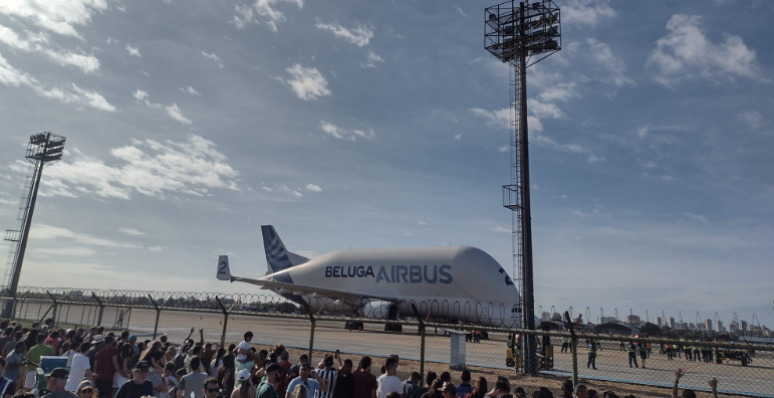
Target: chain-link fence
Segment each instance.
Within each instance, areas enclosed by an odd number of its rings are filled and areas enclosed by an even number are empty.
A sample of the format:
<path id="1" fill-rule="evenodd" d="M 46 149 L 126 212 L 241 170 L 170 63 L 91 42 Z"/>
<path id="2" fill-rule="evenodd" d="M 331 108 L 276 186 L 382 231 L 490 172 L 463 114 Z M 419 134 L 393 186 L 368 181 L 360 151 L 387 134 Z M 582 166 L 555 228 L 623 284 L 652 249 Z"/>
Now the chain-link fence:
<path id="1" fill-rule="evenodd" d="M 377 357 L 399 356 L 402 369 L 420 372 L 470 369 L 475 376 L 506 375 L 527 383 L 520 375 L 524 365 L 519 347 L 526 335 L 535 336 L 538 344 L 537 369 L 537 383 L 554 383 L 553 378 L 569 378 L 602 389 L 628 389 L 633 392 L 654 391 L 654 395 L 664 394 L 674 383 L 676 369 L 681 368 L 685 374 L 680 380 L 679 387 L 709 392 L 708 379 L 717 378 L 720 393 L 774 397 L 774 347 L 766 345 L 739 344 L 690 340 L 676 340 L 618 335 L 498 328 L 428 322 L 422 319 L 390 321 L 365 317 L 343 317 L 310 312 L 281 298 L 268 295 L 238 295 L 59 289 L 22 288 L 15 299 L 0 296 L 0 302 L 14 302 L 14 320 L 41 321 L 49 319 L 61 328 L 84 327 L 100 324 L 111 330 L 129 330 L 144 340 L 166 335 L 172 343 L 181 343 L 194 330 L 193 339 L 198 341 L 201 333 L 204 341 L 229 344 L 241 342 L 244 331 L 251 330 L 256 334 L 253 343 L 263 347 L 283 343 L 293 354 L 308 353 L 315 364 L 327 353 L 337 350 L 355 361 L 362 355 Z"/>

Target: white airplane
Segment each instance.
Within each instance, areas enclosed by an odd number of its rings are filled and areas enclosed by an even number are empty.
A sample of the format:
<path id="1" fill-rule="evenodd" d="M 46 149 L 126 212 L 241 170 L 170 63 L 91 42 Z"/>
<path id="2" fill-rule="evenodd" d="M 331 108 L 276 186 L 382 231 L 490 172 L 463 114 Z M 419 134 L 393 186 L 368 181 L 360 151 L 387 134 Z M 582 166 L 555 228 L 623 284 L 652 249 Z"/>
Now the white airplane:
<path id="1" fill-rule="evenodd" d="M 477 248 L 464 246 L 343 250 L 329 253 L 310 259 L 288 251 L 272 225 L 261 226 L 268 270 L 265 276 L 255 279 L 230 275 L 228 256 L 220 256 L 217 271 L 217 279 L 250 283 L 271 290 L 284 297 L 316 312 L 343 314 L 374 319 L 394 320 L 416 317 L 410 305 L 415 304 L 421 317 L 444 321 L 469 323 L 487 326 L 520 327 L 519 294 L 507 272 L 488 254 Z"/>

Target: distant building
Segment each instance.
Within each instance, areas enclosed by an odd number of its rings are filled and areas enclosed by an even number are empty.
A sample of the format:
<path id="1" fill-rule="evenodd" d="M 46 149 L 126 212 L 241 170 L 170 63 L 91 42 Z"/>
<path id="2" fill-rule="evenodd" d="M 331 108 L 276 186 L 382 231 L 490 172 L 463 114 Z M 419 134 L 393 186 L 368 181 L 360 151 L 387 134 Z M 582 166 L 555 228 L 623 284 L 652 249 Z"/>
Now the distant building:
<path id="1" fill-rule="evenodd" d="M 628 315 L 626 318 L 626 322 L 630 324 L 635 326 L 639 325 L 641 321 L 639 316 L 633 315 Z"/>
<path id="2" fill-rule="evenodd" d="M 543 312 L 542 315 L 541 320 L 544 322 L 550 322 L 551 320 L 551 316 L 550 312 Z"/>
<path id="3" fill-rule="evenodd" d="M 695 324 L 691 322 L 688 325 L 688 329 L 691 330 L 696 330 L 697 328 Z"/>
<path id="4" fill-rule="evenodd" d="M 724 326 L 722 321 L 718 319 L 715 323 L 715 331 L 718 333 L 723 333 L 724 331 Z"/>
<path id="5" fill-rule="evenodd" d="M 712 319 L 708 318 L 706 318 L 704 322 L 705 326 L 705 330 L 709 332 L 714 331 Z"/>
<path id="6" fill-rule="evenodd" d="M 608 323 L 617 323 L 617 319 L 614 317 L 602 317 L 601 319 L 601 323 L 603 324 Z"/>
<path id="7" fill-rule="evenodd" d="M 669 317 L 668 320 L 668 324 L 671 329 L 675 329 L 675 318 L 673 317 Z"/>
<path id="8" fill-rule="evenodd" d="M 744 332 L 747 332 L 748 330 L 748 324 L 745 320 L 741 320 L 740 323 L 740 330 Z"/>
<path id="9" fill-rule="evenodd" d="M 663 325 L 662 322 L 662 318 L 660 317 L 653 317 L 653 324 L 657 325 L 660 329 Z"/>

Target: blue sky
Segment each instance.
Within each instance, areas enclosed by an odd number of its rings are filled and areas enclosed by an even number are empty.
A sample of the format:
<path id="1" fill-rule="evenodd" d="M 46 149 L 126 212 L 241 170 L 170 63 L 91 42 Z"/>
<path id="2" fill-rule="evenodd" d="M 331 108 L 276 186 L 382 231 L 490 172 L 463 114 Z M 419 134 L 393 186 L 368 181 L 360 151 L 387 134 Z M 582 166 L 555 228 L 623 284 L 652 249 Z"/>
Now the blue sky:
<path id="1" fill-rule="evenodd" d="M 0 91 L 0 224 L 13 229 L 26 169 L 21 159 L 29 135 L 46 130 L 68 137 L 65 160 L 46 169 L 21 285 L 212 291 L 249 291 L 252 287 L 217 283 L 213 276 L 217 254 L 230 253 L 234 273 L 263 275 L 265 269 L 259 225 L 273 223 L 290 250 L 312 255 L 345 248 L 466 244 L 483 248 L 510 270 L 510 213 L 502 207 L 500 187 L 508 182 L 508 69 L 483 50 L 483 8 L 492 4 L 472 2 L 389 1 L 375 2 L 290 0 L 227 1 L 12 0 L 0 2 Z M 734 311 L 749 321 L 754 311 L 763 322 L 773 326 L 771 280 L 774 275 L 774 111 L 771 38 L 774 6 L 768 1 L 727 1 L 641 2 L 570 0 L 558 2 L 563 14 L 563 51 L 528 70 L 536 300 L 544 307 L 591 309 L 595 321 L 601 306 L 606 312 L 681 315 L 686 322 L 718 315 L 728 323 Z"/>

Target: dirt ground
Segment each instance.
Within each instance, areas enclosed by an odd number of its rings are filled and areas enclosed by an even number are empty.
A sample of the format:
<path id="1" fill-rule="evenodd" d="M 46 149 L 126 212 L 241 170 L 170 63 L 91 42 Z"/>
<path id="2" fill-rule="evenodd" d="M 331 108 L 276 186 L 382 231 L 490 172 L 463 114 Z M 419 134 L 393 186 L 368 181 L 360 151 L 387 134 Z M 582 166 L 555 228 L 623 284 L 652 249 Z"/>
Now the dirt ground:
<path id="1" fill-rule="evenodd" d="M 496 377 L 501 375 L 506 376 L 510 379 L 512 388 L 523 387 L 530 397 L 532 392 L 540 387 L 545 387 L 551 390 L 554 396 L 559 396 L 562 382 L 567 378 L 544 375 L 536 377 L 516 375 L 515 372 L 509 374 L 505 371 L 485 368 L 469 367 L 474 382 L 478 377 L 484 376 L 490 384 L 490 390 Z M 671 397 L 671 389 L 658 387 L 646 386 L 591 380 L 585 380 L 581 378 L 580 383 L 585 385 L 590 389 L 598 390 L 600 397 L 604 391 L 612 390 L 620 397 L 628 395 L 633 395 L 638 398 L 643 397 Z M 398 375 L 401 380 L 407 379 L 411 373 L 420 371 L 420 363 L 416 361 L 401 359 L 399 363 Z M 449 365 L 445 364 L 426 362 L 425 367 L 425 372 L 433 371 L 439 374 L 446 371 L 450 372 L 452 376 L 452 382 L 459 383 L 460 371 L 449 369 Z M 308 354 L 308 350 L 303 350 L 291 348 L 287 350 L 290 354 L 291 362 L 295 362 L 301 354 Z M 327 354 L 334 354 L 331 352 L 314 350 L 312 360 L 315 366 Z M 383 363 L 383 358 L 373 357 L 372 373 L 377 376 Z M 697 398 L 710 398 L 713 396 L 708 392 L 697 392 Z M 356 366 L 360 357 L 343 354 L 343 358 L 350 358 Z M 257 349 L 267 349 L 270 347 L 256 346 Z M 718 396 L 727 396 L 722 393 Z"/>

